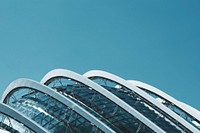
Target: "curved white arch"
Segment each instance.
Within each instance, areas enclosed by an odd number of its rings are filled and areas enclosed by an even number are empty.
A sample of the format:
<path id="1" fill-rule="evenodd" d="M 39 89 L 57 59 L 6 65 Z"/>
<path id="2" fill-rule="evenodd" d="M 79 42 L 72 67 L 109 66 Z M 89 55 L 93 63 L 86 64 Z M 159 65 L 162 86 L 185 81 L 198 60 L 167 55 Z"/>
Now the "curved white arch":
<path id="1" fill-rule="evenodd" d="M 134 109 L 123 101 L 108 91 L 106 90 L 102 87 L 88 79 L 89 78 L 84 77 L 81 75 L 71 71 L 63 69 L 55 69 L 46 74 L 41 81 L 42 84 L 44 84 L 50 80 L 51 79 L 57 77 L 64 77 L 69 78 L 84 84 L 92 88 L 109 99 L 116 104 L 121 107 L 125 110 L 130 114 L 138 119 L 146 125 L 151 129 L 156 132 L 163 133 L 164 131 L 159 127 L 153 123 L 148 119 L 141 114 L 136 110 Z"/>
<path id="2" fill-rule="evenodd" d="M 142 82 L 133 80 L 126 80 L 136 86 L 141 87 L 162 97 L 171 102 L 175 105 L 183 110 L 195 118 L 199 121 L 200 121 L 200 112 L 192 107 L 188 105 L 177 100 L 164 92 L 152 86 Z"/>
<path id="3" fill-rule="evenodd" d="M 54 98 L 63 104 L 69 107 L 76 112 L 91 122 L 104 132 L 112 133 L 115 132 L 106 125 L 100 121 L 96 118 L 91 115 L 91 114 L 87 112 L 81 107 L 69 99 L 63 96 L 50 88 L 35 81 L 28 79 L 18 79 L 14 81 L 7 87 L 2 96 L 1 102 L 5 102 L 3 101 L 7 99 L 5 98 L 13 91 L 19 88 L 23 87 L 27 87 L 38 91 L 48 95 Z"/>
<path id="4" fill-rule="evenodd" d="M 27 127 L 34 131 L 38 133 L 46 133 L 50 132 L 48 131 L 38 124 L 24 115 L 13 109 L 7 105 L 2 103 L 0 103 L 0 113 L 2 113 L 10 117 L 23 124 L 27 126 L 25 127 Z"/>
<path id="5" fill-rule="evenodd" d="M 183 125 L 188 129 L 193 132 L 198 133 L 200 133 L 200 131 L 198 130 L 175 113 L 160 103 L 143 91 L 132 84 L 121 78 L 115 75 L 104 71 L 98 70 L 92 70 L 88 72 L 87 72 L 82 76 L 84 76 L 88 78 L 93 77 L 101 77 L 107 79 L 109 79 L 126 87 L 132 90 L 146 99 L 150 102 L 155 105 L 160 109 L 173 118 L 179 122 Z"/>

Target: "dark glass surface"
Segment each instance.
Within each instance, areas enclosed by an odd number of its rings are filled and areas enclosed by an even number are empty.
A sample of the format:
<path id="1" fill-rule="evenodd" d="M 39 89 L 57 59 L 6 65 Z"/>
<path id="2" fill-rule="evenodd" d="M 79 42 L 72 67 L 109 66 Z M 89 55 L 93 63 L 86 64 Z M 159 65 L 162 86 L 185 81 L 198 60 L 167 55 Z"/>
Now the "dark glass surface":
<path id="1" fill-rule="evenodd" d="M 76 101 L 79 105 L 84 106 L 85 109 L 96 117 L 114 130 L 114 131 L 119 132 L 126 132 L 124 133 L 133 132 L 153 132 L 153 131 L 140 121 L 127 112 L 116 104 L 104 96 L 93 89 L 83 84 L 78 82 L 71 79 L 61 77 L 57 77 L 57 78 L 52 79 L 45 84 L 62 94 L 67 97 L 70 97 Z"/>
<path id="2" fill-rule="evenodd" d="M 128 88 L 117 83 L 108 79 L 107 79 L 100 77 L 94 77 L 89 79 L 100 85 L 106 89 L 111 92 L 118 97 L 128 104 L 142 114 L 151 121 L 157 125 L 162 129 L 167 132 L 172 133 L 170 132 L 176 133 L 180 133 L 184 131 L 187 131 L 187 129 L 179 124 L 180 123 L 176 123 L 177 121 L 172 122 L 171 120 L 174 119 L 169 116 L 166 116 L 166 113 L 165 113 L 156 107 L 138 94 Z M 188 132 L 190 132 L 189 130 Z"/>
<path id="3" fill-rule="evenodd" d="M 200 125 L 200 121 L 199 121 L 188 113 L 183 110 L 177 106 L 173 104 L 173 103 L 162 97 L 154 93 L 149 91 L 144 88 L 139 87 L 137 87 L 141 89 L 151 96 L 156 99 L 160 99 L 162 101 L 162 105 L 163 104 L 171 110 L 180 116 L 195 127 L 199 130 L 200 130 L 200 127 L 197 125 Z M 196 123 L 198 124 L 195 124 Z"/>
<path id="4" fill-rule="evenodd" d="M 13 133 L 34 133 L 34 131 L 27 127 L 22 123 L 19 122 L 11 117 L 4 114 L 5 113 L 0 112 L 0 132 L 5 132 L 5 131 Z"/>
<path id="5" fill-rule="evenodd" d="M 19 88 L 18 90 L 14 92 L 6 99 L 6 103 L 22 113 L 36 122 L 40 125 L 47 129 L 49 131 L 53 133 L 62 133 L 60 132 L 66 133 L 64 132 L 70 133 L 91 132 L 101 132 L 95 125 L 91 123 L 83 117 L 75 112 L 75 111 L 61 103 L 55 99 L 47 95 L 32 89 L 28 88 Z"/>

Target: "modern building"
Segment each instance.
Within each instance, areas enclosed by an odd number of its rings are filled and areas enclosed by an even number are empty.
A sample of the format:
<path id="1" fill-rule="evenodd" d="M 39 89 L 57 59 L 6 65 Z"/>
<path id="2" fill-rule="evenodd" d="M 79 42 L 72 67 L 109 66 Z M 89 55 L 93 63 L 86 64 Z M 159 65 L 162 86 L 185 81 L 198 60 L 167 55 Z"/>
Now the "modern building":
<path id="1" fill-rule="evenodd" d="M 149 133 L 153 132 L 160 133 L 200 133 L 200 112 L 192 107 L 177 100 L 167 94 L 156 88 L 147 84 L 138 81 L 130 80 L 125 80 L 117 76 L 107 72 L 96 70 L 90 71 L 82 75 L 76 73 L 68 70 L 60 69 L 55 69 L 46 74 L 42 80 L 38 82 L 28 79 L 18 79 L 12 82 L 5 90 L 1 98 L 0 109 L 0 132 L 23 133 L 41 133 L 45 132 L 58 133 L 99 133 L 103 132 L 108 133 L 114 132 L 121 133 Z"/>

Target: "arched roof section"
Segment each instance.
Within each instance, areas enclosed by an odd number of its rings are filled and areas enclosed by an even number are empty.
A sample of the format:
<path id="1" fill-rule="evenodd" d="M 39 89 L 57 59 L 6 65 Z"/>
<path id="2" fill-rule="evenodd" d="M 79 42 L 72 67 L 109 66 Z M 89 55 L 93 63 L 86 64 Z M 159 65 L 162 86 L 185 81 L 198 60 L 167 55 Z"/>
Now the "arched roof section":
<path id="1" fill-rule="evenodd" d="M 200 121 L 200 112 L 192 107 L 177 100 L 172 97 L 164 92 L 152 86 L 142 82 L 133 80 L 126 80 L 136 86 L 141 87 L 162 97 L 169 101 L 173 102 L 172 103 L 180 108 L 195 118 L 199 121 Z"/>
<path id="2" fill-rule="evenodd" d="M 161 110 L 170 116 L 171 118 L 180 123 L 187 129 L 188 129 L 192 132 L 200 133 L 199 132 L 195 127 L 194 127 L 188 123 L 182 118 L 163 105 L 150 96 L 146 93 L 138 88 L 132 84 L 121 78 L 115 75 L 104 71 L 98 70 L 92 70 L 88 72 L 87 72 L 82 76 L 84 76 L 88 78 L 96 77 L 100 77 L 106 79 L 108 79 L 128 88 L 132 90 L 147 100 L 151 103 L 153 104 Z"/>
<path id="3" fill-rule="evenodd" d="M 156 132 L 164 132 L 161 128 L 156 125 L 149 120 L 137 111 L 124 102 L 120 99 L 108 91 L 106 90 L 102 87 L 83 76 L 74 72 L 68 70 L 62 69 L 55 69 L 46 74 L 41 81 L 42 84 L 44 84 L 51 80 L 52 79 L 56 77 L 65 77 L 70 78 L 86 85 L 92 88 L 98 92 L 99 93 L 103 95 L 107 98 L 111 100 L 113 102 L 121 107 L 133 116 L 138 119 L 146 125 L 151 129 Z"/>
<path id="4" fill-rule="evenodd" d="M 50 88 L 35 81 L 28 79 L 18 79 L 14 81 L 7 87 L 2 96 L 1 102 L 5 102 L 7 97 L 9 97 L 10 94 L 19 88 L 21 88 L 25 87 L 33 89 L 43 93 L 49 95 L 49 96 L 54 98 L 61 103 L 67 106 L 89 121 L 95 125 L 104 132 L 109 132 L 107 133 L 115 132 L 106 125 L 97 119 L 87 112 L 81 107 L 69 99 L 63 96 L 58 93 L 57 93 Z"/>
<path id="5" fill-rule="evenodd" d="M 4 113 L 3 114 L 8 116 L 25 125 L 30 129 L 36 132 L 37 133 L 48 133 L 48 131 L 33 121 L 24 115 L 13 109 L 7 105 L 2 103 L 0 103 L 0 113 Z"/>

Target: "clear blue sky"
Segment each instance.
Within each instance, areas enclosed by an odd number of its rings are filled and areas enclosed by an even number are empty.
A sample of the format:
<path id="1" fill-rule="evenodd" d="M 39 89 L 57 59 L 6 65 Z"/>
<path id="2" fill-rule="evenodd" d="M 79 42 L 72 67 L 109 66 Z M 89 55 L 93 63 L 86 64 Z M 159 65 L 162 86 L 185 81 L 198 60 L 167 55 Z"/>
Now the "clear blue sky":
<path id="1" fill-rule="evenodd" d="M 200 110 L 200 8 L 200 0 L 101 0 L 1 0 L 0 5 L 0 95 L 10 82 L 20 77 L 30 78 L 39 81 L 49 71 L 56 68 L 63 68 L 71 70 L 81 74 L 89 70 L 96 69 L 104 70 L 113 73 L 126 79 L 133 79 L 145 82 L 158 88 L 178 99 Z"/>

